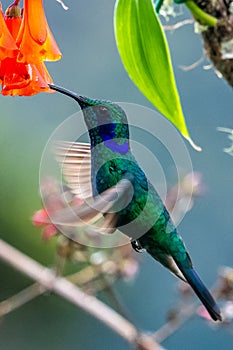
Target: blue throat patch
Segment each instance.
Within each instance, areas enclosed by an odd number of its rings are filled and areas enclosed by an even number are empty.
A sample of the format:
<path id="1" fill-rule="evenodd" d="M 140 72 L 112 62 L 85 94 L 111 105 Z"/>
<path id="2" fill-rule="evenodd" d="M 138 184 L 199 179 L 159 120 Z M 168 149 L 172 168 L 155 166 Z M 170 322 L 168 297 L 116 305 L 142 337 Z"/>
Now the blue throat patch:
<path id="1" fill-rule="evenodd" d="M 122 139 L 126 141 L 122 145 L 117 142 L 120 137 L 117 137 L 115 130 L 116 129 L 116 125 L 115 123 L 112 123 L 108 124 L 104 124 L 92 129 L 91 132 L 93 134 L 97 133 L 101 140 L 97 143 L 104 142 L 105 146 L 111 150 L 111 151 L 120 153 L 121 155 L 126 154 L 129 150 L 129 143 L 128 139 L 124 138 Z M 92 148 L 96 145 L 91 145 Z"/>
<path id="2" fill-rule="evenodd" d="M 109 139 L 105 141 L 104 142 L 105 146 L 109 148 L 111 151 L 120 153 L 121 154 L 126 154 L 129 150 L 129 145 L 128 141 L 126 141 L 121 145 L 116 142 L 117 141 L 113 139 Z"/>

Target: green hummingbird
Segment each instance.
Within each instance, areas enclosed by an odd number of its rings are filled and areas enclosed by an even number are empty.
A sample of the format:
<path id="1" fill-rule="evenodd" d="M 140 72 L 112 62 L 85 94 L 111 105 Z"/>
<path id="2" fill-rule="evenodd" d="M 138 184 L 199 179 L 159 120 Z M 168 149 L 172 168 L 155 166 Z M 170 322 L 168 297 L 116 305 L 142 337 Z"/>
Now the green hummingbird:
<path id="1" fill-rule="evenodd" d="M 48 85 L 54 90 L 73 98 L 81 108 L 90 138 L 90 166 L 89 180 L 85 174 L 82 178 L 91 182 L 92 194 L 94 202 L 96 197 L 95 211 L 101 210 L 109 224 L 111 233 L 117 228 L 131 238 L 132 247 L 138 252 L 145 250 L 155 259 L 177 276 L 188 283 L 205 306 L 214 321 L 221 320 L 220 311 L 213 298 L 199 277 L 193 266 L 191 259 L 184 243 L 177 231 L 159 195 L 138 164 L 131 151 L 130 146 L 129 128 L 126 114 L 120 106 L 110 101 L 93 99 L 81 96 L 64 88 L 54 85 Z M 59 213 L 54 222 L 69 222 L 69 217 L 59 221 Z M 100 194 L 104 194 L 104 201 L 100 200 Z M 113 206 L 116 210 L 110 212 L 109 208 Z M 84 215 L 86 215 L 86 208 L 83 208 Z M 118 188 L 115 192 L 110 190 Z"/>

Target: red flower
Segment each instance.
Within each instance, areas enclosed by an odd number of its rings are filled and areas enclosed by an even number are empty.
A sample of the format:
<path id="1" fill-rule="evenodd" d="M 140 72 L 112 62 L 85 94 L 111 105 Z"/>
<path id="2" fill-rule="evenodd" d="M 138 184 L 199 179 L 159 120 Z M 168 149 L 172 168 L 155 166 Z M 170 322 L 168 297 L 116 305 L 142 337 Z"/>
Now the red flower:
<path id="1" fill-rule="evenodd" d="M 15 41 L 10 32 L 5 21 L 4 14 L 3 15 L 1 8 L 0 10 L 0 61 L 6 57 L 12 57 L 16 56 L 18 52 L 18 48 L 16 45 Z"/>
<path id="2" fill-rule="evenodd" d="M 18 61 L 25 62 L 41 62 L 42 60 L 51 61 L 59 60 L 61 57 L 61 53 L 50 30 L 44 13 L 43 4 L 42 0 L 25 0 L 24 3 L 23 19 L 22 24 L 20 28 L 16 42 L 20 50 Z"/>
<path id="3" fill-rule="evenodd" d="M 21 96 L 30 96 L 40 92 L 51 92 L 48 86 L 48 83 L 52 84 L 52 80 L 43 62 L 36 64 L 28 64 L 17 62 L 16 58 L 5 58 L 0 64 L 0 81 L 2 84 L 2 95 Z"/>
<path id="4" fill-rule="evenodd" d="M 29 96 L 41 92 L 54 92 L 47 86 L 53 82 L 43 62 L 45 60 L 57 60 L 61 58 L 61 54 L 51 33 L 47 23 L 43 8 L 42 0 L 25 0 L 25 6 L 23 20 L 21 14 L 22 12 L 18 5 L 21 0 L 16 0 L 6 11 L 5 17 L 0 9 L 0 82 L 2 85 L 2 95 L 21 96 Z"/>
<path id="5" fill-rule="evenodd" d="M 49 217 L 46 210 L 45 209 L 41 209 L 34 213 L 34 214 L 32 218 L 33 225 L 38 227 L 42 227 L 42 235 L 43 239 L 49 239 L 54 236 L 57 235 L 58 231 L 56 227 L 56 226 L 51 223 L 49 223 Z"/>

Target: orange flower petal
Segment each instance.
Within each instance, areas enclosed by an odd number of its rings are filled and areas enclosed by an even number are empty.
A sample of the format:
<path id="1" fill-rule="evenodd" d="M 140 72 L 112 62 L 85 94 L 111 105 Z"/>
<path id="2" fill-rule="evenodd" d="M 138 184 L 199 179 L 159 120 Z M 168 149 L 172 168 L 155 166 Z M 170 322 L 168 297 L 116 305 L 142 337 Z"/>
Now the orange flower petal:
<path id="1" fill-rule="evenodd" d="M 31 71 L 30 66 L 22 63 L 18 63 L 15 58 L 6 58 L 1 62 L 0 71 L 0 78 L 2 82 L 2 91 L 7 91 L 13 89 L 18 89 L 23 88 L 29 84 L 30 83 L 31 75 Z"/>
<path id="2" fill-rule="evenodd" d="M 20 27 L 22 22 L 22 18 L 18 17 L 9 17 L 5 16 L 5 22 L 15 42 L 16 38 L 17 38 Z M 16 42 L 15 45 L 16 47 Z"/>
<path id="3" fill-rule="evenodd" d="M 21 96 L 30 96 L 42 92 L 54 93 L 48 85 L 52 80 L 44 64 L 43 60 L 56 60 L 60 58 L 61 54 L 50 30 L 44 13 L 42 0 L 24 0 L 25 6 L 23 20 L 20 16 L 20 8 L 18 12 L 18 5 L 19 1 L 10 6 L 6 12 L 5 18 L 0 9 L 0 82 L 2 85 L 2 95 Z M 16 16 L 10 14 L 16 12 Z M 15 12 L 14 6 L 17 7 Z"/>
<path id="4" fill-rule="evenodd" d="M 4 16 L 1 10 L 0 11 L 0 60 L 2 60 L 7 57 L 12 57 L 16 56 L 18 51 L 18 47 L 16 45 L 15 41 L 10 32 L 5 22 Z"/>
<path id="5" fill-rule="evenodd" d="M 35 65 L 31 65 L 32 69 L 32 79 L 31 86 L 39 92 L 41 91 L 52 92 L 48 85 L 53 83 L 52 78 L 51 78 L 45 65 L 42 61 L 41 63 Z"/>
<path id="6" fill-rule="evenodd" d="M 23 19 L 22 23 L 16 42 L 20 49 L 20 53 L 18 57 L 18 61 L 23 62 L 37 63 L 45 60 L 48 61 L 53 61 L 61 59 L 61 53 L 51 32 L 48 25 L 43 8 L 43 4 L 42 0 L 25 0 L 24 5 Z"/>
<path id="7" fill-rule="evenodd" d="M 28 14 L 27 19 L 30 32 L 32 39 L 40 45 L 42 45 L 45 43 L 47 36 L 47 29 L 48 25 L 44 12 L 42 0 L 35 0 L 33 1 L 29 0 L 25 0 L 25 6 L 24 11 L 28 10 Z"/>
<path id="8" fill-rule="evenodd" d="M 20 65 L 27 67 L 30 72 L 30 81 L 25 81 L 25 85 L 21 84 L 20 80 L 18 75 L 18 83 L 13 84 L 12 80 L 7 84 L 3 84 L 2 95 L 19 96 L 31 96 L 38 93 L 42 92 L 53 93 L 53 91 L 49 88 L 48 84 L 53 82 L 43 62 L 36 64 L 32 64 L 28 65 L 23 63 L 17 63 Z M 1 68 L 0 71 L 1 74 Z"/>

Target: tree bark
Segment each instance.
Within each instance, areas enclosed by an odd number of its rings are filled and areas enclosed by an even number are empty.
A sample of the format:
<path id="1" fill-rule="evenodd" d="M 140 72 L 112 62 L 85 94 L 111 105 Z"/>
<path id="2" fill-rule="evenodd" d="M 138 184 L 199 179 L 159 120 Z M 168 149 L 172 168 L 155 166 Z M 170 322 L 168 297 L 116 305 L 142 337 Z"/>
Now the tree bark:
<path id="1" fill-rule="evenodd" d="M 213 63 L 214 67 L 218 70 L 229 84 L 229 85 L 233 87 L 233 0 L 211 0 L 207 1 L 201 0 L 193 0 L 202 10 L 211 15 L 217 18 L 218 24 L 214 27 L 209 27 L 201 33 L 203 38 L 205 50 L 207 55 Z"/>

